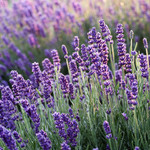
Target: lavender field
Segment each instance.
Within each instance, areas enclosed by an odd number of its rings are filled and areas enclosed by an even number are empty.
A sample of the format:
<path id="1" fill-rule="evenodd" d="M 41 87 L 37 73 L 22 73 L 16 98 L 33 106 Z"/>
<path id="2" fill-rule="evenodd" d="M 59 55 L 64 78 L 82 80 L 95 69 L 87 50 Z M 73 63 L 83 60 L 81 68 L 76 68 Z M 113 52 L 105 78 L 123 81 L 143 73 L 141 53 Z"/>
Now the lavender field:
<path id="1" fill-rule="evenodd" d="M 11 0 L 13 1 L 1 0 L 0 3 L 0 150 L 87 150 L 150 150 L 150 57 L 149 53 L 150 41 L 150 0 Z"/>

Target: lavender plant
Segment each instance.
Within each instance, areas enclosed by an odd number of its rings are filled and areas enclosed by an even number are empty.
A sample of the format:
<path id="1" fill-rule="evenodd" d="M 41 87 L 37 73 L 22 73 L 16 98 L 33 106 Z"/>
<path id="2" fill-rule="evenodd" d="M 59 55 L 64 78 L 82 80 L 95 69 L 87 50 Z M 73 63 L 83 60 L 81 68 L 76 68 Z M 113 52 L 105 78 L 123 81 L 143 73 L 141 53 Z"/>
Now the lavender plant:
<path id="1" fill-rule="evenodd" d="M 88 44 L 81 44 L 77 35 L 74 39 L 73 48 L 75 52 L 71 55 L 68 54 L 67 45 L 62 47 L 68 70 L 67 76 L 61 72 L 61 65 L 59 56 L 57 50 L 52 50 L 51 53 L 53 63 L 47 58 L 42 61 L 43 71 L 37 62 L 32 63 L 32 80 L 26 79 L 16 71 L 12 70 L 10 74 L 12 79 L 10 81 L 12 88 L 4 85 L 0 87 L 1 92 L 0 109 L 0 147 L 7 149 L 42 149 L 46 150 L 51 149 L 72 150 L 109 149 L 113 150 L 128 149 L 150 149 L 150 141 L 149 134 L 150 132 L 149 121 L 150 110 L 149 101 L 150 97 L 149 92 L 149 61 L 147 40 L 144 38 L 144 44 L 146 55 L 139 52 L 132 53 L 133 46 L 131 40 L 131 49 L 126 49 L 126 43 L 123 32 L 123 25 L 117 24 L 117 47 L 114 47 L 111 33 L 104 20 L 100 20 L 100 33 L 93 27 L 88 33 Z M 118 51 L 119 61 L 115 63 L 114 51 Z"/>

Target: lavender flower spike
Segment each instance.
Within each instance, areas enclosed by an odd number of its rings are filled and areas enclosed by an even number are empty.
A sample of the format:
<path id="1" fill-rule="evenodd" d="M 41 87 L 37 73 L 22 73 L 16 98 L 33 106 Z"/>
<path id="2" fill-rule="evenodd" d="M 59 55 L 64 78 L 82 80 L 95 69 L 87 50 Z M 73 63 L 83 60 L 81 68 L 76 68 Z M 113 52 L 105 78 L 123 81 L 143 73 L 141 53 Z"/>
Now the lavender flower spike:
<path id="1" fill-rule="evenodd" d="M 134 150 L 140 150 L 139 147 L 136 146 Z"/>
<path id="2" fill-rule="evenodd" d="M 104 121 L 103 125 L 106 135 L 107 133 L 106 138 L 108 139 L 112 138 L 111 130 L 108 122 L 106 121 Z"/>
<path id="3" fill-rule="evenodd" d="M 13 137 L 11 133 L 11 131 L 7 130 L 4 126 L 0 125 L 0 137 L 4 142 L 6 145 L 8 149 L 13 150 L 18 150 L 16 143 L 16 141 Z"/>
<path id="4" fill-rule="evenodd" d="M 134 33 L 132 29 L 130 32 L 130 39 L 133 39 Z"/>
<path id="5" fill-rule="evenodd" d="M 61 45 L 63 46 L 61 48 L 64 54 L 64 58 L 67 59 L 68 59 L 68 51 L 65 45 Z"/>
<path id="6" fill-rule="evenodd" d="M 61 150 L 71 150 L 70 146 L 65 142 L 64 141 L 61 145 Z"/>
<path id="7" fill-rule="evenodd" d="M 144 48 L 147 49 L 148 47 L 148 43 L 146 38 L 143 39 Z"/>
<path id="8" fill-rule="evenodd" d="M 51 147 L 51 142 L 47 135 L 48 134 L 44 131 L 42 130 L 36 134 L 37 137 L 41 146 L 43 149 L 44 150 L 50 150 L 52 146 Z"/>

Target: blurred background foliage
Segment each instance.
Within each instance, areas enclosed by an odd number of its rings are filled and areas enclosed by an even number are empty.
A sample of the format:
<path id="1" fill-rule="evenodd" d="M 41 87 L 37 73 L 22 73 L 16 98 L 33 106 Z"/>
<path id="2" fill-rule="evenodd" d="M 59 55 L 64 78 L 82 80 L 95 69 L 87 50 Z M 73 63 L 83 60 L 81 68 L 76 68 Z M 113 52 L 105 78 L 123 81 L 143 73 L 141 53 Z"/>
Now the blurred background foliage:
<path id="1" fill-rule="evenodd" d="M 110 29 L 115 43 L 116 44 L 115 38 L 116 36 L 115 31 L 117 23 L 121 23 L 124 25 L 125 37 L 128 50 L 129 48 L 129 33 L 131 29 L 135 32 L 134 33 L 133 49 L 137 41 L 138 43 L 137 51 L 138 50 L 141 52 L 145 53 L 142 40 L 145 36 L 150 41 L 149 31 L 150 33 L 150 28 L 149 24 L 150 20 L 150 0 L 62 0 L 22 0 L 16 1 L 18 0 L 1 0 L 0 3 L 1 7 L 0 14 L 1 23 L 0 24 L 0 64 L 1 62 L 0 69 L 1 69 L 0 76 L 0 80 L 2 84 L 8 84 L 9 76 L 9 72 L 12 70 L 16 70 L 20 73 L 22 73 L 25 78 L 30 77 L 31 73 L 31 65 L 34 61 L 41 63 L 44 58 L 47 57 L 51 59 L 51 55 L 50 53 L 52 49 L 57 49 L 62 63 L 62 70 L 65 74 L 66 70 L 65 67 L 66 65 L 64 61 L 63 54 L 61 49 L 61 45 L 65 44 L 68 49 L 70 55 L 74 50 L 72 45 L 73 37 L 78 35 L 80 40 L 80 45 L 83 43 L 87 44 L 87 33 L 94 25 L 99 32 L 99 20 L 103 18 Z M 115 47 L 115 54 L 117 51 L 117 47 Z"/>

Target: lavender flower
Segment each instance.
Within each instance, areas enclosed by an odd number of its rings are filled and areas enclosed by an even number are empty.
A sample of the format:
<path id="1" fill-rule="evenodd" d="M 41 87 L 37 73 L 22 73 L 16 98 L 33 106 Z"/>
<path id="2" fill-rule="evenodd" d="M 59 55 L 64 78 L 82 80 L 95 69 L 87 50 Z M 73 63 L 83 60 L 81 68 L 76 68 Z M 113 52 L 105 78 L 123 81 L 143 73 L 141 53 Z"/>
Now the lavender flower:
<path id="1" fill-rule="evenodd" d="M 55 122 L 56 129 L 57 127 L 59 130 L 59 134 L 66 142 L 71 144 L 74 148 L 77 145 L 76 138 L 79 132 L 79 129 L 77 121 L 74 119 L 72 120 L 70 119 L 68 114 L 66 114 L 62 113 L 62 114 L 55 112 L 53 115 Z M 66 134 L 65 128 L 65 124 L 67 127 L 67 132 Z"/>
<path id="2" fill-rule="evenodd" d="M 20 135 L 19 135 L 17 131 L 15 131 L 13 132 L 14 138 L 18 141 L 16 142 L 21 143 L 22 141 L 22 139 Z"/>
<path id="3" fill-rule="evenodd" d="M 38 44 L 37 41 L 36 37 L 32 34 L 31 33 L 28 37 L 28 42 L 31 47 L 33 47 L 37 45 Z"/>
<path id="4" fill-rule="evenodd" d="M 133 39 L 134 33 L 131 29 L 130 34 L 130 39 Z"/>
<path id="5" fill-rule="evenodd" d="M 108 139 L 110 139 L 112 136 L 110 127 L 108 122 L 106 121 L 104 121 L 103 124 L 104 129 L 106 134 L 107 134 L 106 137 Z"/>
<path id="6" fill-rule="evenodd" d="M 62 74 L 59 74 L 59 80 L 61 87 L 61 89 L 65 98 L 67 95 L 65 95 L 69 93 L 69 86 L 68 82 L 66 78 L 67 77 Z"/>
<path id="7" fill-rule="evenodd" d="M 51 97 L 52 89 L 52 83 L 46 71 L 44 70 L 42 73 L 42 78 L 43 78 L 42 82 L 43 88 L 43 95 L 45 99 L 47 104 L 48 104 L 48 107 L 54 107 L 54 101 L 52 95 Z"/>
<path id="8" fill-rule="evenodd" d="M 44 150 L 50 150 L 52 146 L 51 147 L 51 142 L 47 135 L 47 134 L 44 130 L 40 130 L 42 131 L 39 131 L 36 135 L 39 141 L 40 145 L 43 149 Z"/>
<path id="9" fill-rule="evenodd" d="M 60 115 L 61 114 L 57 112 L 56 111 L 53 115 L 55 123 L 55 127 L 59 130 L 59 136 L 63 138 L 65 140 L 67 140 L 67 134 L 65 132 L 65 128 L 64 123 Z"/>
<path id="10" fill-rule="evenodd" d="M 69 107 L 69 114 L 71 118 L 75 118 L 74 117 L 73 111 L 71 107 Z"/>
<path id="11" fill-rule="evenodd" d="M 34 75 L 35 81 L 38 85 L 42 80 L 41 77 L 42 76 L 40 68 L 38 63 L 34 62 L 32 65 L 32 71 Z"/>
<path id="12" fill-rule="evenodd" d="M 69 83 L 69 94 L 71 98 L 71 99 L 75 99 L 74 93 L 74 89 L 75 89 L 73 84 L 71 83 Z"/>
<path id="13" fill-rule="evenodd" d="M 126 46 L 124 37 L 123 33 L 123 29 L 122 24 L 118 24 L 117 26 L 116 33 L 118 34 L 117 37 L 117 41 L 118 41 L 117 45 L 119 60 L 119 66 L 120 68 L 126 64 L 125 58 L 126 52 Z"/>
<path id="14" fill-rule="evenodd" d="M 61 150 L 71 150 L 70 146 L 65 142 L 64 141 L 61 145 Z"/>
<path id="15" fill-rule="evenodd" d="M 59 56 L 57 50 L 56 51 L 55 49 L 51 51 L 51 54 L 53 61 L 54 66 L 57 67 L 57 70 L 60 70 L 61 68 Z"/>
<path id="16" fill-rule="evenodd" d="M 93 150 L 100 150 L 97 148 L 93 148 Z"/>
<path id="17" fill-rule="evenodd" d="M 79 44 L 79 40 L 78 36 L 75 36 L 74 39 L 73 45 L 75 50 L 78 51 Z"/>
<path id="18" fill-rule="evenodd" d="M 132 73 L 131 63 L 131 59 L 129 54 L 127 52 L 126 57 L 126 72 L 128 73 Z"/>
<path id="19" fill-rule="evenodd" d="M 138 96 L 138 95 L 137 80 L 135 79 L 132 80 L 134 81 L 130 80 L 130 82 L 131 90 L 127 89 L 126 90 L 127 97 L 129 106 L 131 106 L 129 108 L 130 110 L 134 110 L 136 105 L 139 103 L 136 101 L 136 100 Z M 132 76 L 132 73 L 129 77 L 129 80 Z"/>
<path id="20" fill-rule="evenodd" d="M 65 45 L 61 45 L 63 46 L 61 48 L 64 54 L 64 58 L 68 58 L 68 53 L 67 49 Z"/>
<path id="21" fill-rule="evenodd" d="M 137 145 L 134 150 L 140 150 L 140 149 Z"/>
<path id="22" fill-rule="evenodd" d="M 122 113 L 122 114 L 126 121 L 128 120 L 128 118 L 126 114 L 127 113 Z"/>
<path id="23" fill-rule="evenodd" d="M 81 46 L 81 52 L 83 61 L 87 61 L 88 59 L 88 55 L 86 47 L 83 43 Z"/>
<path id="24" fill-rule="evenodd" d="M 15 139 L 13 137 L 10 131 L 5 128 L 4 126 L 0 125 L 0 137 L 6 145 L 8 149 L 13 150 L 18 150 Z"/>
<path id="25" fill-rule="evenodd" d="M 148 80 L 149 73 L 148 72 L 148 64 L 146 63 L 148 63 L 145 55 L 141 54 L 139 55 L 140 63 L 141 71 L 142 73 L 142 77 L 147 79 Z"/>
<path id="26" fill-rule="evenodd" d="M 104 64 L 104 65 L 101 66 L 101 70 L 102 78 L 104 82 L 105 90 L 107 96 L 110 92 L 110 95 L 112 93 L 112 89 L 110 85 L 111 85 L 111 83 L 109 79 L 109 77 L 108 66 Z"/>
<path id="27" fill-rule="evenodd" d="M 105 23 L 103 19 L 99 21 L 100 28 L 102 33 L 105 38 L 106 42 L 109 41 L 110 43 L 110 40 L 112 44 L 114 42 L 111 40 L 112 38 L 112 36 L 110 35 L 111 33 L 108 27 Z"/>
<path id="28" fill-rule="evenodd" d="M 69 63 L 69 65 L 72 77 L 72 81 L 74 82 L 78 82 L 78 69 L 76 63 L 76 61 L 75 60 L 71 60 Z"/>
<path id="29" fill-rule="evenodd" d="M 16 104 L 14 100 L 14 98 L 12 92 L 8 86 L 4 87 L 2 87 L 1 92 L 2 101 L 1 99 L 0 102 L 0 110 L 1 108 L 0 114 L 1 118 L 0 120 L 0 124 L 7 128 L 13 130 L 11 131 L 15 130 L 16 126 L 15 127 L 15 122 L 13 121 L 17 120 L 18 116 L 16 112 L 17 112 L 17 110 L 15 106 Z"/>
<path id="30" fill-rule="evenodd" d="M 50 78 L 54 78 L 53 77 L 55 73 L 54 66 L 50 61 L 48 58 L 46 58 L 42 61 L 42 65 L 47 74 Z"/>
<path id="31" fill-rule="evenodd" d="M 85 66 L 84 62 L 78 53 L 79 52 L 74 52 L 72 55 L 76 61 L 82 69 L 83 70 L 85 70 Z"/>
<path id="32" fill-rule="evenodd" d="M 37 109 L 35 105 L 33 104 L 29 105 L 28 101 L 26 100 L 21 100 L 21 102 L 22 106 L 27 114 L 31 119 L 34 123 L 35 128 L 35 132 L 38 133 L 38 128 L 40 125 L 40 118 L 38 114 L 37 113 Z"/>
<path id="33" fill-rule="evenodd" d="M 147 49 L 148 49 L 148 43 L 146 38 L 143 39 L 144 48 Z"/>

